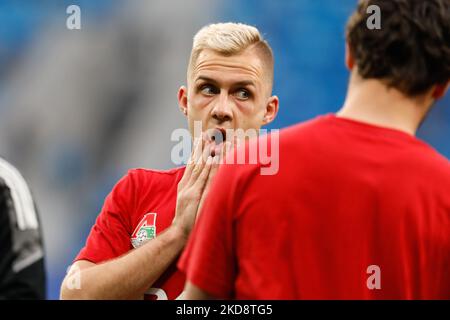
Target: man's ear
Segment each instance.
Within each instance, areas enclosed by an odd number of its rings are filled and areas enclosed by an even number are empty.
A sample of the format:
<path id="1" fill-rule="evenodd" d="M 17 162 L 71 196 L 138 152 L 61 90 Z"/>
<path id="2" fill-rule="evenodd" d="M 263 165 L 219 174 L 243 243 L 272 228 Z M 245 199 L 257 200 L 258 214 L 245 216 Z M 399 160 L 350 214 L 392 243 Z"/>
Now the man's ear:
<path id="1" fill-rule="evenodd" d="M 276 96 L 271 96 L 268 101 L 266 107 L 262 125 L 266 125 L 270 123 L 275 119 L 279 109 L 279 98 Z"/>
<path id="2" fill-rule="evenodd" d="M 350 48 L 350 46 L 348 42 L 346 42 L 345 51 L 345 63 L 347 68 L 348 68 L 351 72 L 355 64 L 354 58 Z"/>
<path id="3" fill-rule="evenodd" d="M 434 90 L 432 95 L 435 100 L 437 100 L 441 98 L 445 95 L 449 88 L 450 84 L 450 80 L 447 81 L 447 82 L 443 84 L 439 84 L 435 86 Z"/>
<path id="4" fill-rule="evenodd" d="M 178 103 L 180 111 L 186 116 L 187 116 L 187 109 L 188 105 L 187 100 L 187 89 L 185 86 L 181 86 L 179 89 L 178 94 Z"/>

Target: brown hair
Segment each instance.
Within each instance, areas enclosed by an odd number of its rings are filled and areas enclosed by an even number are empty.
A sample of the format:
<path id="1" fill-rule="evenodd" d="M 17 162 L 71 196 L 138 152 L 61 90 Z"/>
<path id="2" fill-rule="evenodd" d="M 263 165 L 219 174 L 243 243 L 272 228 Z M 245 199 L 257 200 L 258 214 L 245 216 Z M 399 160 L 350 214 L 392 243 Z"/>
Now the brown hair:
<path id="1" fill-rule="evenodd" d="M 450 0 L 360 0 L 356 12 L 351 16 L 347 25 L 346 38 L 355 61 L 360 75 L 365 79 L 373 78 L 385 81 L 389 87 L 393 87 L 410 96 L 416 96 L 424 93 L 436 84 L 445 84 L 450 78 Z M 370 15 L 367 12 L 367 8 L 372 5 L 377 5 L 381 10 L 381 29 L 369 29 L 366 22 Z"/>

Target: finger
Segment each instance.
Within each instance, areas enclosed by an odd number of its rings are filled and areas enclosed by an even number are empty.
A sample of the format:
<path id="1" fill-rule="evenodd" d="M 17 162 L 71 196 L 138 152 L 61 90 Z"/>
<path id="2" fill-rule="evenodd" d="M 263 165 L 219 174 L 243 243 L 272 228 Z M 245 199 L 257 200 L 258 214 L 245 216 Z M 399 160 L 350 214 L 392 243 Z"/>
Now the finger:
<path id="1" fill-rule="evenodd" d="M 195 147 L 192 154 L 191 159 L 195 165 L 196 162 L 197 164 L 198 159 L 200 158 L 203 151 L 204 143 L 204 141 L 202 137 L 197 137 L 199 138 L 195 138 Z"/>
<path id="2" fill-rule="evenodd" d="M 204 188 L 208 179 L 210 172 L 214 159 L 213 157 L 209 156 L 205 163 L 205 164 L 197 178 L 193 184 L 193 187 L 198 189 L 201 193 L 204 191 Z"/>
<path id="3" fill-rule="evenodd" d="M 226 159 L 228 154 L 231 153 L 232 147 L 233 149 L 233 143 L 230 141 L 226 141 L 220 146 L 220 150 L 217 154 L 217 155 L 219 158 L 220 164 L 226 163 Z"/>
<path id="4" fill-rule="evenodd" d="M 220 158 L 218 157 L 214 157 L 212 161 L 212 162 L 209 174 L 207 180 L 205 184 L 205 190 L 209 189 L 209 188 L 214 177 L 219 167 L 220 163 Z"/>
<path id="5" fill-rule="evenodd" d="M 224 147 L 224 158 L 227 157 L 228 154 L 232 153 L 235 145 L 234 142 L 234 140 L 227 142 L 225 146 Z"/>
<path id="6" fill-rule="evenodd" d="M 205 146 L 201 155 L 198 159 L 197 163 L 194 165 L 189 181 L 190 184 L 194 184 L 197 180 L 199 176 L 202 172 L 208 159 L 209 159 L 211 150 L 211 142 L 205 141 Z"/>
<path id="7" fill-rule="evenodd" d="M 202 145 L 202 139 L 200 138 L 194 138 L 192 152 L 191 150 L 191 155 L 186 166 L 186 168 L 182 180 L 185 176 L 188 180 L 190 176 L 198 158 L 198 154 L 201 153 Z"/>
<path id="8" fill-rule="evenodd" d="M 217 158 L 215 157 L 209 156 L 205 164 L 205 166 L 201 173 L 196 181 L 196 185 L 203 191 L 211 171 L 215 162 Z"/>
<path id="9" fill-rule="evenodd" d="M 212 163 L 211 168 L 202 193 L 197 212 L 197 216 L 196 219 L 199 216 L 204 203 L 209 193 L 211 186 L 213 180 L 219 167 L 220 163 L 220 161 L 218 157 L 214 157 Z"/>

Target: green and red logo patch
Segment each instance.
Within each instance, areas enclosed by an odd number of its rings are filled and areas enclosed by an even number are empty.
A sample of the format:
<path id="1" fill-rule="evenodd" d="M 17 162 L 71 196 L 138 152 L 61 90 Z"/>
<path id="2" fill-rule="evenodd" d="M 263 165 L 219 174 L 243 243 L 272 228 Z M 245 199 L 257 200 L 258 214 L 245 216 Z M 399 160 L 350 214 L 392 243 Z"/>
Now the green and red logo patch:
<path id="1" fill-rule="evenodd" d="M 131 237 L 131 242 L 134 248 L 138 248 L 156 236 L 156 213 L 146 213 L 137 226 Z"/>

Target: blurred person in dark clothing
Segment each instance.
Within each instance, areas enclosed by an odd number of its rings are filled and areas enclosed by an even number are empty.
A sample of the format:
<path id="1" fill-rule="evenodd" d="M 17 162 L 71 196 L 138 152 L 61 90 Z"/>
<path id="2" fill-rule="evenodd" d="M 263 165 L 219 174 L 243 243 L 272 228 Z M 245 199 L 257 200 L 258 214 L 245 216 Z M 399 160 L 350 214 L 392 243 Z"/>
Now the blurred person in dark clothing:
<path id="1" fill-rule="evenodd" d="M 0 158 L 0 299 L 45 299 L 45 284 L 44 253 L 41 230 L 36 208 L 27 184 L 19 171 L 6 161 Z"/>

